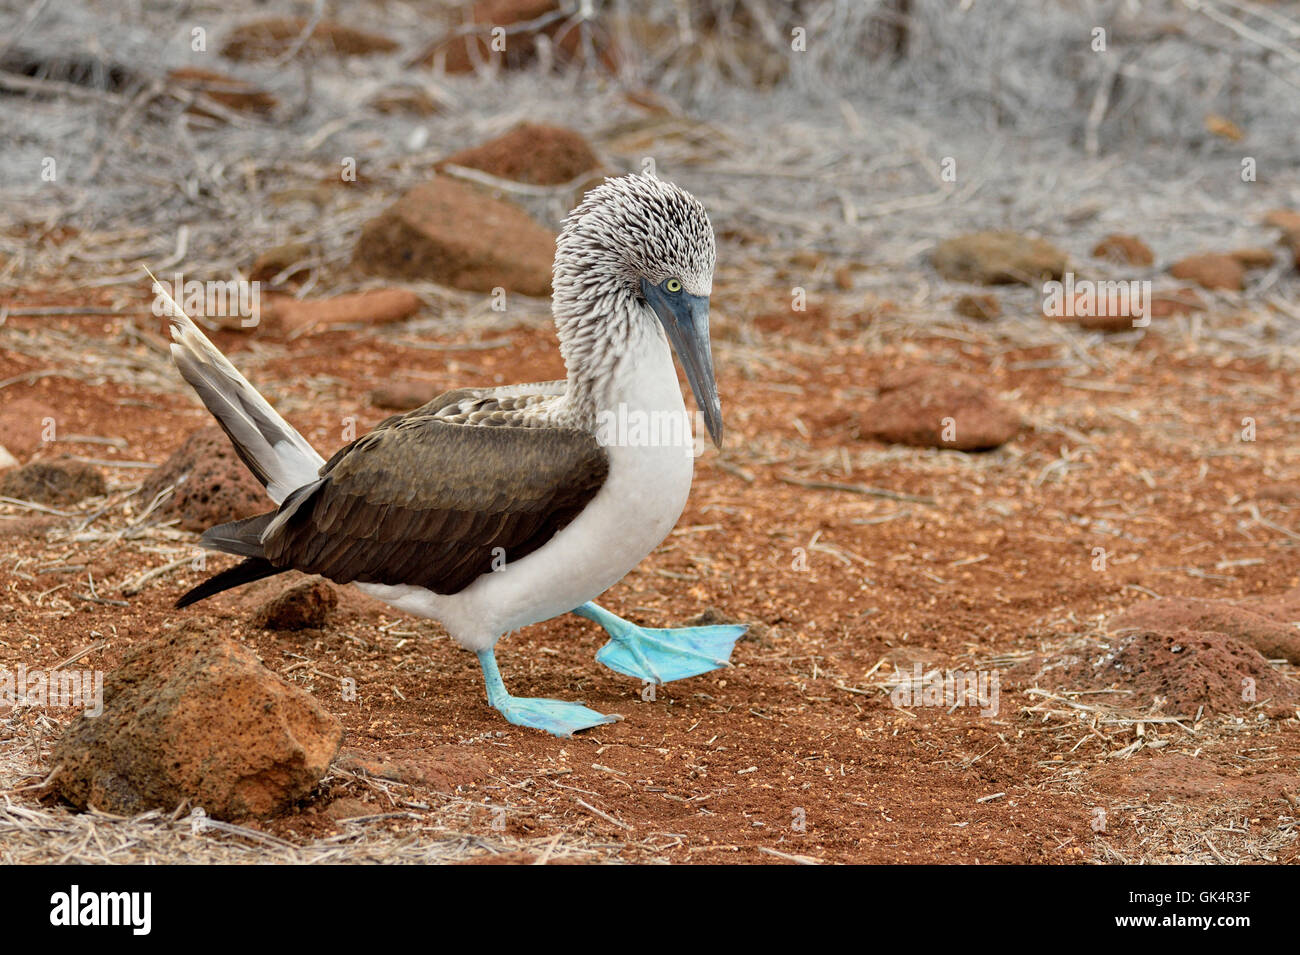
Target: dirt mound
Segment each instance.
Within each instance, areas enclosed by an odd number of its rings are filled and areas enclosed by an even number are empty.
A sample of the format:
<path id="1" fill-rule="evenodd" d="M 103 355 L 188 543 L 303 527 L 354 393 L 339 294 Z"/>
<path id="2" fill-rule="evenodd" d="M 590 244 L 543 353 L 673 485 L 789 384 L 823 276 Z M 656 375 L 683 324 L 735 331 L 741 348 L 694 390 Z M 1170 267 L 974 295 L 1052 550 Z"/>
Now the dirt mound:
<path id="1" fill-rule="evenodd" d="M 584 137 L 574 131 L 558 126 L 524 123 L 505 134 L 475 147 L 455 153 L 438 164 L 451 164 L 478 169 L 502 178 L 537 185 L 561 185 L 572 181 L 584 173 L 601 167 L 600 161 Z"/>
<path id="2" fill-rule="evenodd" d="M 338 604 L 338 596 L 333 587 L 323 580 L 308 580 L 289 587 L 262 605 L 255 611 L 252 619 L 253 625 L 263 629 L 282 630 L 318 629 L 324 626 Z"/>
<path id="3" fill-rule="evenodd" d="M 269 511 L 272 505 L 262 487 L 239 458 L 225 433 L 216 425 L 193 431 L 178 450 L 145 482 L 139 496 L 145 507 L 161 492 L 171 485 L 175 486 L 157 512 L 164 517 L 180 517 L 180 529 L 201 532 L 217 524 Z"/>
<path id="4" fill-rule="evenodd" d="M 1221 802 L 1225 800 L 1247 800 L 1260 804 L 1276 803 L 1283 806 L 1286 793 L 1295 788 L 1295 776 L 1254 767 L 1244 776 L 1239 769 L 1217 765 L 1211 758 L 1175 753 L 1150 753 L 1144 762 L 1128 761 L 1113 761 L 1099 768 L 1090 778 L 1093 785 L 1101 784 L 1117 793 L 1160 801 L 1176 801 L 1180 803 Z"/>
<path id="5" fill-rule="evenodd" d="M 932 253 L 931 262 L 940 275 L 951 280 L 988 285 L 1011 284 L 1034 285 L 1046 279 L 1060 279 L 1065 271 L 1068 257 L 1047 241 L 1007 231 L 989 231 L 958 236 L 940 243 Z"/>
<path id="6" fill-rule="evenodd" d="M 862 435 L 886 442 L 916 446 L 972 451 L 995 448 L 1014 438 L 1020 427 L 1020 418 L 1014 409 L 991 394 L 972 377 L 932 368 L 910 368 L 885 376 L 879 385 L 880 397 L 862 416 Z"/>
<path id="7" fill-rule="evenodd" d="M 74 805 L 130 815 L 153 808 L 170 810 L 187 801 L 219 819 L 270 815 L 307 794 L 325 773 L 342 740 L 342 725 L 309 694 L 265 668 L 248 648 L 192 624 L 168 639 L 134 648 L 123 657 L 122 665 L 105 678 L 102 714 L 76 718 L 53 749 L 53 789 Z"/>
<path id="8" fill-rule="evenodd" d="M 94 466 L 66 458 L 47 461 L 35 461 L 4 473 L 0 480 L 0 496 L 49 505 L 65 505 L 74 504 L 86 498 L 106 494 L 107 488 L 103 475 Z"/>
<path id="9" fill-rule="evenodd" d="M 1171 597 L 1139 603 L 1108 621 L 1108 629 L 1113 632 L 1129 629 L 1168 631 L 1188 630 L 1220 633 L 1247 644 L 1267 658 L 1281 658 L 1293 663 L 1300 663 L 1300 632 L 1289 622 L 1300 615 L 1288 615 L 1277 602 L 1281 599 L 1276 597 L 1247 606 L 1242 602 L 1231 602 L 1194 598 Z"/>
<path id="10" fill-rule="evenodd" d="M 406 289 L 373 289 L 320 299 L 300 300 L 290 296 L 277 297 L 271 305 L 270 314 L 287 331 L 298 331 L 335 325 L 362 322 L 378 325 L 402 321 L 416 314 L 424 304 L 418 295 Z"/>
<path id="11" fill-rule="evenodd" d="M 366 224 L 354 250 L 353 261 L 369 274 L 428 280 L 466 290 L 487 292 L 499 287 L 531 296 L 549 296 L 556 237 L 516 205 L 496 198 L 484 190 L 442 176 L 409 191 L 387 210 Z M 464 223 L 474 223 L 473 229 L 465 229 Z"/>
<path id="12" fill-rule="evenodd" d="M 1200 708 L 1211 714 L 1245 714 L 1257 701 L 1290 706 L 1300 702 L 1300 686 L 1277 673 L 1254 648 L 1235 638 L 1220 633 L 1185 630 L 1172 631 L 1142 631 L 1122 637 L 1111 651 L 1098 660 L 1086 660 L 1052 671 L 1046 682 L 1057 688 L 1075 691 L 1110 689 L 1129 691 L 1112 701 L 1124 709 L 1142 713 L 1155 712 L 1162 715 L 1195 716 Z"/>
<path id="13" fill-rule="evenodd" d="M 1237 601 L 1240 606 L 1261 613 L 1288 624 L 1300 621 L 1300 586 L 1278 594 L 1244 597 Z"/>

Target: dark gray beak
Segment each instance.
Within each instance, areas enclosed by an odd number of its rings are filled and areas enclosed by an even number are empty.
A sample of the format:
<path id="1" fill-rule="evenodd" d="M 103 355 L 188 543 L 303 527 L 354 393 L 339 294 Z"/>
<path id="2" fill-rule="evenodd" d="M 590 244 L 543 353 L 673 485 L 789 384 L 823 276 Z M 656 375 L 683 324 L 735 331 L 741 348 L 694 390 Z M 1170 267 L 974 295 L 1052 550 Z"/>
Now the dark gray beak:
<path id="1" fill-rule="evenodd" d="M 682 365 L 715 447 L 721 447 L 723 434 L 721 409 L 712 361 L 709 327 L 709 301 L 707 297 L 687 294 L 684 290 L 675 293 L 665 290 L 664 283 L 652 285 L 642 278 L 641 290 L 663 327 Z"/>

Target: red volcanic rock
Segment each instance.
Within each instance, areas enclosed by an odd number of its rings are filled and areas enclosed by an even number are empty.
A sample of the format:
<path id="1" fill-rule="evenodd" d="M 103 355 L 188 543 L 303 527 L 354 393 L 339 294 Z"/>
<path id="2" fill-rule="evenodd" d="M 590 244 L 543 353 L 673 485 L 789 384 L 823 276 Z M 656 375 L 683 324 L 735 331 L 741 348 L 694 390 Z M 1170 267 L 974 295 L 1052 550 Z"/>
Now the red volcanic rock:
<path id="1" fill-rule="evenodd" d="M 252 61 L 279 57 L 292 48 L 310 22 L 304 18 L 279 17 L 261 19 L 240 25 L 228 34 L 221 49 L 222 55 L 229 59 L 240 61 Z M 316 24 L 302 50 L 312 55 L 361 56 L 393 52 L 400 48 L 400 44 L 390 38 L 356 29 L 331 20 L 322 20 Z"/>
<path id="2" fill-rule="evenodd" d="M 1240 290 L 1244 289 L 1245 267 L 1229 254 L 1206 253 L 1187 257 L 1173 264 L 1169 270 L 1170 274 L 1179 279 L 1190 281 L 1207 289 L 1219 289 Z"/>
<path id="3" fill-rule="evenodd" d="M 164 518 L 178 517 L 180 529 L 199 532 L 217 524 L 255 515 L 272 509 L 272 505 L 263 488 L 239 458 L 225 433 L 217 426 L 213 425 L 192 432 L 177 451 L 145 481 L 138 498 L 146 508 L 157 495 L 171 488 L 155 513 Z"/>
<path id="4" fill-rule="evenodd" d="M 889 376 L 880 384 L 880 397 L 862 416 L 861 434 L 882 441 L 921 447 L 945 448 L 966 451 L 986 450 L 998 447 L 1013 438 L 1019 430 L 1021 422 L 1015 410 L 991 394 L 973 378 L 945 370 L 913 367 Z"/>
<path id="5" fill-rule="evenodd" d="M 554 51 L 557 65 L 586 62 L 589 50 L 594 53 L 595 61 L 610 72 L 617 70 L 620 59 L 617 44 L 597 20 L 588 20 L 586 24 L 590 46 L 584 43 L 582 28 L 570 18 L 561 15 L 561 0 L 477 0 L 470 9 L 469 22 L 479 28 L 470 33 L 452 32 L 433 46 L 420 60 L 426 67 L 440 64 L 448 74 L 471 73 L 481 64 L 520 70 L 537 62 L 540 51 L 539 38 L 545 37 Z M 504 50 L 494 48 L 492 29 L 510 27 L 513 31 L 503 36 Z M 523 25 L 544 19 L 540 25 L 529 27 Z"/>
<path id="6" fill-rule="evenodd" d="M 387 210 L 365 225 L 353 253 L 353 262 L 371 274 L 436 281 L 452 287 L 487 292 L 497 287 L 532 296 L 549 296 L 556 237 L 516 205 L 492 196 L 485 190 L 444 176 L 412 188 Z"/>
<path id="7" fill-rule="evenodd" d="M 54 747 L 52 789 L 75 806 L 129 815 L 152 809 L 173 810 L 184 802 L 202 808 L 215 819 L 273 815 L 309 793 L 325 773 L 342 740 L 342 725 L 310 695 L 264 667 L 248 648 L 192 623 L 176 635 L 133 647 L 104 682 L 103 713 L 77 716 Z"/>
<path id="8" fill-rule="evenodd" d="M 600 166 L 600 161 L 584 137 L 574 131 L 558 126 L 524 123 L 501 136 L 475 147 L 452 154 L 438 165 L 452 164 L 481 170 L 498 177 L 536 185 L 563 185 Z"/>
<path id="9" fill-rule="evenodd" d="M 21 467 L 7 471 L 0 478 L 0 496 L 54 506 L 75 504 L 83 499 L 107 493 L 106 483 L 100 471 L 91 465 L 66 458 L 34 461 Z"/>
<path id="10" fill-rule="evenodd" d="M 280 630 L 293 630 L 316 629 L 322 628 L 338 605 L 338 597 L 333 587 L 326 581 L 317 579 L 304 581 L 289 587 L 260 606 L 254 613 L 252 619 L 253 625 L 263 629 Z"/>
<path id="11" fill-rule="evenodd" d="M 1136 236 L 1116 233 L 1106 236 L 1091 252 L 1094 257 L 1108 260 L 1118 264 L 1148 267 L 1154 264 L 1154 254 L 1147 244 Z"/>
<path id="12" fill-rule="evenodd" d="M 423 307 L 423 300 L 413 292 L 403 289 L 374 289 L 322 299 L 296 299 L 290 296 L 279 297 L 269 306 L 270 315 L 281 322 L 285 330 L 293 331 L 314 328 L 325 328 L 331 325 L 356 323 L 385 324 L 401 321 L 414 315 Z"/>
<path id="13" fill-rule="evenodd" d="M 1067 256 L 1047 241 L 1007 231 L 988 231 L 959 236 L 940 243 L 931 254 L 931 262 L 940 275 L 950 280 L 988 285 L 1009 284 L 1035 285 L 1047 279 L 1061 279 L 1066 267 Z"/>

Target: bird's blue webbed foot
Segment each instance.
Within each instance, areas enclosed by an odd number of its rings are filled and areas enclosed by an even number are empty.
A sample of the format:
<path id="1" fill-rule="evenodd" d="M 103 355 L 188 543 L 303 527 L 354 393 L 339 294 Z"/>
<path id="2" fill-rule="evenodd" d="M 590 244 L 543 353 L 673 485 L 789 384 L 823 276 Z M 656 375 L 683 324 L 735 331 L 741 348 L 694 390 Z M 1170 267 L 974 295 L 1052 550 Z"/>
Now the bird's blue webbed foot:
<path id="1" fill-rule="evenodd" d="M 731 665 L 729 659 L 735 643 L 747 630 L 746 625 L 722 625 L 658 629 L 640 627 L 588 601 L 572 612 L 600 624 L 612 638 L 596 655 L 597 661 L 618 672 L 652 683 L 659 684 L 698 675 Z"/>
<path id="2" fill-rule="evenodd" d="M 619 721 L 622 716 L 602 714 L 578 703 L 540 698 L 525 698 L 512 696 L 505 688 L 496 663 L 494 651 L 490 649 L 477 653 L 485 681 L 489 704 L 499 711 L 511 724 L 543 730 L 559 737 L 569 737 L 578 731 Z"/>

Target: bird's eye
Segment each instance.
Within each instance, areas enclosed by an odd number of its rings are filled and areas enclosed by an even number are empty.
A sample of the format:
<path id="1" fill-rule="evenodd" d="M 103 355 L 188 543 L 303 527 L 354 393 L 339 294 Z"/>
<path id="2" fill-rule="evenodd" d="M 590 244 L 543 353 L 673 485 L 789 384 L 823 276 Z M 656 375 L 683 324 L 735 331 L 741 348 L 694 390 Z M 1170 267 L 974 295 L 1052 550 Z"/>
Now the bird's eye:
<path id="1" fill-rule="evenodd" d="M 666 290 L 671 293 L 676 293 L 682 291 L 682 284 L 677 278 L 670 278 L 665 284 Z"/>

